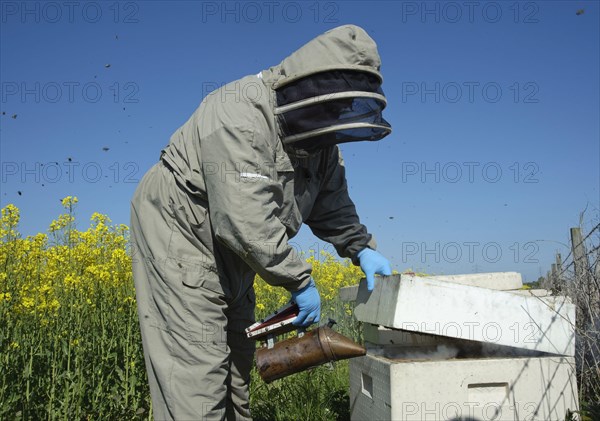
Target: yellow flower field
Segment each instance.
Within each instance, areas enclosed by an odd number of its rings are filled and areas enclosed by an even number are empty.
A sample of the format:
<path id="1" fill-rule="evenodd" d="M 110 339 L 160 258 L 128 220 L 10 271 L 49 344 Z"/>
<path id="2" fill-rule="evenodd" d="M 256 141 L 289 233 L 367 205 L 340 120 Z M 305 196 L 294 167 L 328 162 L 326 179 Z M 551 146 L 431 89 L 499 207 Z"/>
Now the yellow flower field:
<path id="1" fill-rule="evenodd" d="M 0 233 L 0 419 L 150 419 L 151 409 L 137 318 L 127 226 L 112 224 L 108 216 L 94 213 L 85 230 L 77 228 L 75 214 L 77 197 L 67 197 L 61 202 L 66 211 L 51 223 L 47 232 L 22 238 L 18 230 L 20 215 L 18 207 L 10 204 L 1 210 Z M 323 317 L 335 316 L 343 326 L 349 319 L 350 307 L 335 300 L 340 287 L 357 284 L 362 275 L 361 269 L 324 253 L 306 258 L 313 266 L 313 273 L 322 297 Z M 333 375 L 316 370 L 267 386 L 256 380 L 253 386 L 253 407 L 259 420 L 265 391 L 271 396 L 298 388 L 302 382 L 316 382 L 325 387 L 327 382 L 332 382 L 320 401 L 310 406 L 296 393 L 296 402 L 318 418 L 335 418 L 335 411 L 326 407 L 331 399 L 330 392 L 342 396 L 348 385 L 342 364 Z M 258 277 L 255 283 L 257 298 L 257 317 L 261 317 L 286 303 L 290 296 L 284 289 L 270 286 Z"/>

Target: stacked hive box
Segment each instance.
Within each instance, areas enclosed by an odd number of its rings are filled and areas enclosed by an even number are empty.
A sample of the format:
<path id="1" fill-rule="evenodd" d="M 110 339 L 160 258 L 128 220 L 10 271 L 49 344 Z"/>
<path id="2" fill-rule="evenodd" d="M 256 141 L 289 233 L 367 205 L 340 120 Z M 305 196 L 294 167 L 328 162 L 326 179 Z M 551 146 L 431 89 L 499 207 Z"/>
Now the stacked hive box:
<path id="1" fill-rule="evenodd" d="M 545 291 L 517 290 L 523 285 L 518 273 L 497 273 L 440 277 L 418 277 L 407 275 L 396 275 L 378 279 L 374 291 L 368 292 L 363 281 L 359 287 L 343 288 L 339 296 L 347 300 L 356 300 L 355 315 L 363 324 L 367 356 L 350 360 L 351 404 L 352 420 L 563 420 L 567 411 L 578 410 L 574 355 L 574 334 L 575 312 L 573 304 L 565 297 L 552 297 Z"/>

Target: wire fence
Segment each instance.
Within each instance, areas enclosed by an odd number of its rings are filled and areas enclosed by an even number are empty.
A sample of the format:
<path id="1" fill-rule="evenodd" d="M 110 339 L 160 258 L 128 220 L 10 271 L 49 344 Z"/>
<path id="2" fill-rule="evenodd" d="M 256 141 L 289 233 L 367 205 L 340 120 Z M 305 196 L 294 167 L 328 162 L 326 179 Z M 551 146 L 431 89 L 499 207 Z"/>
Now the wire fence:
<path id="1" fill-rule="evenodd" d="M 571 250 L 566 258 L 562 259 L 560 254 L 556 254 L 556 263 L 552 264 L 550 269 L 543 280 L 541 286 L 552 291 L 553 295 L 566 295 L 570 297 L 576 306 L 576 367 L 581 406 L 596 416 L 600 416 L 600 223 L 598 223 L 583 236 L 581 227 L 570 228 L 570 236 Z"/>

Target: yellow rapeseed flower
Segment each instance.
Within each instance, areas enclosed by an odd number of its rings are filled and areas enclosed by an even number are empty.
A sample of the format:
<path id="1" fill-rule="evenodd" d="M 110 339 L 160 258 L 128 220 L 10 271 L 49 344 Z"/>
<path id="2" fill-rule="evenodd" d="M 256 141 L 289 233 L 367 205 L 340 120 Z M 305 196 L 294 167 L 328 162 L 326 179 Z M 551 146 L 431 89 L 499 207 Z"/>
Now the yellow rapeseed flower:
<path id="1" fill-rule="evenodd" d="M 69 208 L 73 206 L 74 204 L 78 203 L 78 198 L 73 196 L 65 196 L 67 197 L 63 198 L 61 202 L 63 207 L 68 209 Z"/>
<path id="2" fill-rule="evenodd" d="M 30 309 L 34 307 L 35 303 L 34 299 L 33 299 L 30 297 L 22 297 L 21 302 L 21 306 L 26 309 Z"/>

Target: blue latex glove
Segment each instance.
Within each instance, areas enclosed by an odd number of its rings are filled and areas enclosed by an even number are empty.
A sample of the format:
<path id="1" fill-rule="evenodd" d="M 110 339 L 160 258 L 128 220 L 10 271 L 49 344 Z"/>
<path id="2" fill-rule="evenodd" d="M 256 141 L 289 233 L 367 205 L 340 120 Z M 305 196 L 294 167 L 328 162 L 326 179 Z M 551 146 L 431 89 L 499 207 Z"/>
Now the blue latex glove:
<path id="1" fill-rule="evenodd" d="M 300 290 L 292 292 L 292 300 L 296 302 L 300 310 L 298 315 L 291 324 L 301 327 L 306 327 L 314 323 L 319 322 L 321 306 L 320 297 L 314 281 L 311 276 L 310 283 Z"/>
<path id="2" fill-rule="evenodd" d="M 358 253 L 357 256 L 359 260 L 361 268 L 366 275 L 368 291 L 373 291 L 375 279 L 374 274 L 387 275 L 392 275 L 391 265 L 388 260 L 376 251 L 369 248 L 365 248 Z"/>

